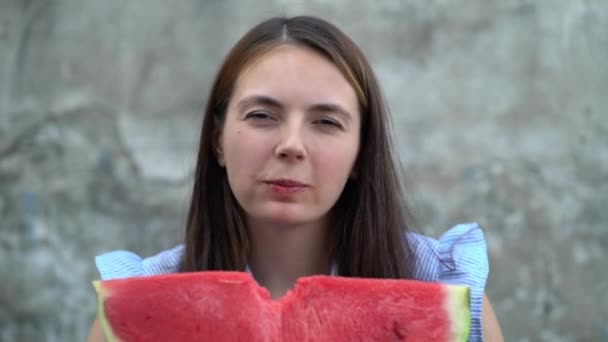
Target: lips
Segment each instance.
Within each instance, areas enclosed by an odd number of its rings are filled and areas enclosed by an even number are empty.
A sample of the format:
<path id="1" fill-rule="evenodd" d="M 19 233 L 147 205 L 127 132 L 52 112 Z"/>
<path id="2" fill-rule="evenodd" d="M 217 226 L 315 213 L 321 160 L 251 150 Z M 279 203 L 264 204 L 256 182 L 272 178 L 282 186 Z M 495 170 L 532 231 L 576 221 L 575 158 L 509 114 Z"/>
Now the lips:
<path id="1" fill-rule="evenodd" d="M 295 195 L 295 194 L 300 192 L 304 190 L 307 186 L 306 184 L 293 180 L 285 179 L 274 180 L 264 182 L 269 185 L 269 189 L 275 194 L 282 197 Z"/>
<path id="2" fill-rule="evenodd" d="M 266 181 L 266 183 L 283 187 L 304 187 L 307 185 L 305 184 L 294 180 L 284 179 L 280 179 L 276 180 L 272 180 Z"/>

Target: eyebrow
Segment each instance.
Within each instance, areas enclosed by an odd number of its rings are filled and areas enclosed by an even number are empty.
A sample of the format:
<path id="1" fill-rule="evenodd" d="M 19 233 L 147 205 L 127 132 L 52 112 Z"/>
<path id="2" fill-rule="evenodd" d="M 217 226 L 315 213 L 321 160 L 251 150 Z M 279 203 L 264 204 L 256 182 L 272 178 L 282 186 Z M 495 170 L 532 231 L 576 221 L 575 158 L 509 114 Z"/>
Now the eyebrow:
<path id="1" fill-rule="evenodd" d="M 242 112 L 247 108 L 256 105 L 263 105 L 277 108 L 283 110 L 286 107 L 279 101 L 271 97 L 263 95 L 252 95 L 244 98 L 237 103 L 237 108 Z M 311 105 L 307 109 L 308 111 L 325 112 L 334 112 L 342 116 L 349 121 L 353 118 L 351 114 L 346 109 L 339 105 L 334 103 L 319 103 Z"/>

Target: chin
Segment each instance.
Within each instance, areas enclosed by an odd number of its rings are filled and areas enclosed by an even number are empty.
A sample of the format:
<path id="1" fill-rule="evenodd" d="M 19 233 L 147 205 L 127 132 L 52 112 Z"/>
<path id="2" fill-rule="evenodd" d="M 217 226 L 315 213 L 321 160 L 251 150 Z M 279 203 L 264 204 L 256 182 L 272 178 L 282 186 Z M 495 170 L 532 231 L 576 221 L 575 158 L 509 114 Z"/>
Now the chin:
<path id="1" fill-rule="evenodd" d="M 251 215 L 252 217 L 260 219 L 263 221 L 277 223 L 275 224 L 294 225 L 308 223 L 319 220 L 320 217 L 300 207 L 291 205 L 273 205 L 273 206 L 265 208 L 256 214 Z"/>
<path id="2" fill-rule="evenodd" d="M 283 225 L 294 225 L 306 223 L 312 221 L 304 216 L 300 215 L 289 214 L 283 213 L 274 213 L 276 214 L 263 215 L 262 219 L 265 221 Z"/>

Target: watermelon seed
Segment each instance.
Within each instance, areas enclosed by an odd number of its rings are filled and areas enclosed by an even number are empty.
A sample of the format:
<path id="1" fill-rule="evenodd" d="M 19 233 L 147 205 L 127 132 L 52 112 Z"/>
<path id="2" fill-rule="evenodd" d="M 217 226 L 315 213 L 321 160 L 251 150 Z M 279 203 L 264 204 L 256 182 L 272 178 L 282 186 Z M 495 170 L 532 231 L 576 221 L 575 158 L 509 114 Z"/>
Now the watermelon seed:
<path id="1" fill-rule="evenodd" d="M 395 321 L 393 323 L 393 331 L 395 335 L 400 341 L 404 341 L 406 339 L 407 335 L 407 333 L 404 327 L 399 324 L 399 322 Z"/>

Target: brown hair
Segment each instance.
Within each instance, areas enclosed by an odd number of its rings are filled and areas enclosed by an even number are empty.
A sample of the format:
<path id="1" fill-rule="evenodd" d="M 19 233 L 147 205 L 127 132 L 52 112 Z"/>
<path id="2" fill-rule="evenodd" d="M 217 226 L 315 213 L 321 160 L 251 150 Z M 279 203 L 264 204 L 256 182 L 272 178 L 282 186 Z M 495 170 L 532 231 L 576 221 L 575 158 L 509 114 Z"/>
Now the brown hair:
<path id="1" fill-rule="evenodd" d="M 384 278 L 410 278 L 415 260 L 404 234 L 411 228 L 412 216 L 407 206 L 399 180 L 399 171 L 389 139 L 389 115 L 376 79 L 370 66 L 360 49 L 343 33 L 329 22 L 313 17 L 300 16 L 292 18 L 272 18 L 256 26 L 243 36 L 228 54 L 216 77 L 205 109 L 191 202 L 187 219 L 184 254 L 180 271 L 221 270 L 244 270 L 247 260 L 249 246 L 242 210 L 231 192 L 225 170 L 219 165 L 214 152 L 214 141 L 221 130 L 232 93 L 239 74 L 254 60 L 272 48 L 282 44 L 299 44 L 313 49 L 333 62 L 351 84 L 357 95 L 362 117 L 360 149 L 355 166 L 356 177 L 349 180 L 331 212 L 334 222 L 331 233 L 332 256 L 337 264 L 339 274 L 344 276 Z"/>

